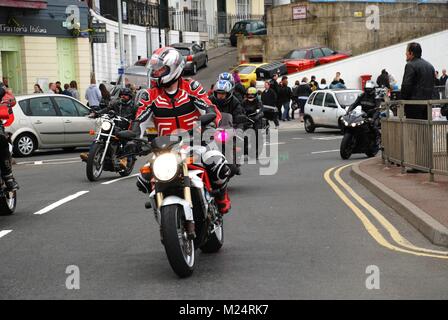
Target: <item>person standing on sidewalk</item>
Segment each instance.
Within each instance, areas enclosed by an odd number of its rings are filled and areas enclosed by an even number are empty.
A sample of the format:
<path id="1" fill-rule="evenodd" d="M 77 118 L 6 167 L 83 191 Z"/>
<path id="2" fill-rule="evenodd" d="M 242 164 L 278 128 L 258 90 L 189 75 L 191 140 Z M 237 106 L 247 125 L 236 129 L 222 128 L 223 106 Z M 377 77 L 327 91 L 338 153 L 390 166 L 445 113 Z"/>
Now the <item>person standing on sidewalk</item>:
<path id="1" fill-rule="evenodd" d="M 88 102 L 90 108 L 96 111 L 100 110 L 100 104 L 102 97 L 101 92 L 97 86 L 96 83 L 95 79 L 91 79 L 91 83 L 89 87 L 87 89 L 85 94 L 85 98 Z"/>
<path id="2" fill-rule="evenodd" d="M 304 113 L 304 109 L 306 102 L 308 98 L 311 94 L 312 90 L 310 86 L 307 82 L 308 82 L 308 78 L 304 77 L 301 82 L 297 89 L 296 95 L 298 96 L 298 99 L 300 111 L 300 122 L 303 122 Z"/>
<path id="3" fill-rule="evenodd" d="M 261 93 L 261 98 L 264 109 L 265 118 L 269 120 L 274 122 L 276 130 L 279 126 L 278 114 L 277 109 L 277 95 L 275 91 L 271 88 L 271 82 L 266 80 L 264 86 L 265 90 Z"/>
<path id="4" fill-rule="evenodd" d="M 278 74 L 275 73 L 270 81 L 270 86 L 272 90 L 276 93 L 277 97 L 277 104 L 276 104 L 278 115 L 278 117 L 279 121 L 282 117 L 281 107 L 282 109 L 282 107 L 278 100 L 279 94 L 279 86 L 280 88 L 278 81 Z"/>
<path id="5" fill-rule="evenodd" d="M 422 49 L 419 43 L 412 42 L 408 44 L 406 51 L 406 59 L 407 63 L 405 67 L 401 90 L 401 95 L 403 100 L 429 100 L 433 98 L 435 79 L 435 71 L 433 66 L 425 60 L 421 58 L 422 54 Z M 404 109 L 405 109 L 406 118 L 411 119 L 423 119 L 427 120 L 427 109 L 426 105 L 405 105 Z"/>
<path id="6" fill-rule="evenodd" d="M 291 119 L 290 115 L 289 115 L 291 99 L 292 97 L 292 91 L 290 87 L 288 85 L 288 77 L 283 75 L 282 80 L 279 89 L 278 99 L 278 103 L 282 106 L 283 106 L 283 110 L 282 121 L 290 121 Z"/>

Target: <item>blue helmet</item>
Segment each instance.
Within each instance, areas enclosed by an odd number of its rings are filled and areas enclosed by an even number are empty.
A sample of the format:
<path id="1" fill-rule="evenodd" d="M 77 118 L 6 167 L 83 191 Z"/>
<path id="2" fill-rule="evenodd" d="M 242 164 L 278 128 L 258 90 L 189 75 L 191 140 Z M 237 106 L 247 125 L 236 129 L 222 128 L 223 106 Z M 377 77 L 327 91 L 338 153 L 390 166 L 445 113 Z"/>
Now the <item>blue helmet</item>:
<path id="1" fill-rule="evenodd" d="M 225 101 L 227 102 L 228 101 L 232 98 L 233 94 L 233 87 L 231 83 L 229 81 L 225 80 L 218 80 L 215 85 L 214 88 L 214 95 L 218 100 L 222 100 L 220 99 L 218 99 L 217 94 L 221 93 L 226 95 Z"/>
<path id="2" fill-rule="evenodd" d="M 220 74 L 219 74 L 218 78 L 218 82 L 220 80 L 224 80 L 230 82 L 232 89 L 235 87 L 235 82 L 234 78 L 232 74 L 227 72 L 225 72 Z"/>

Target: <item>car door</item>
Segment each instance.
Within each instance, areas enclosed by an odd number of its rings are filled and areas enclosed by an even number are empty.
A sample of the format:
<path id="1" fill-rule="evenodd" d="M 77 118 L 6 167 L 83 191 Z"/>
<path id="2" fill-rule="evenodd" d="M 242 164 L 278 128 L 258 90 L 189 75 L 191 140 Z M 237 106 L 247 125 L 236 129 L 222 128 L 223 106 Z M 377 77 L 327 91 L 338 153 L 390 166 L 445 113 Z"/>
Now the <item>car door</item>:
<path id="1" fill-rule="evenodd" d="M 205 55 L 200 46 L 198 45 L 194 45 L 193 47 L 193 51 L 196 56 L 197 56 L 198 62 L 197 64 L 198 68 L 204 65 L 205 63 Z"/>
<path id="2" fill-rule="evenodd" d="M 313 100 L 312 105 L 310 109 L 313 115 L 313 120 L 316 125 L 323 125 L 324 123 L 325 109 L 324 111 L 323 105 L 325 96 L 325 92 L 318 92 L 315 96 Z"/>
<path id="3" fill-rule="evenodd" d="M 329 92 L 326 93 L 323 109 L 324 111 L 323 124 L 329 126 L 338 126 L 338 105 L 335 98 L 333 94 Z"/>
<path id="4" fill-rule="evenodd" d="M 88 108 L 84 107 L 74 100 L 68 97 L 60 96 L 52 97 L 59 108 L 64 126 L 64 143 L 67 145 L 78 145 L 76 146 L 88 145 L 92 138 L 89 133 L 95 126 L 95 120 L 88 118 L 90 112 Z M 79 107 L 75 104 L 81 105 Z"/>
<path id="5" fill-rule="evenodd" d="M 29 117 L 33 128 L 37 132 L 42 143 L 46 147 L 54 145 L 55 146 L 64 144 L 64 140 L 63 136 L 64 132 L 64 127 L 62 118 L 58 112 L 56 107 L 50 97 L 46 96 L 47 97 L 37 97 L 29 99 L 26 113 Z"/>
<path id="6" fill-rule="evenodd" d="M 321 49 L 319 48 L 317 48 L 312 50 L 313 59 L 316 61 L 316 65 L 317 65 L 321 64 L 321 58 L 325 57 L 324 56 L 324 55 Z"/>

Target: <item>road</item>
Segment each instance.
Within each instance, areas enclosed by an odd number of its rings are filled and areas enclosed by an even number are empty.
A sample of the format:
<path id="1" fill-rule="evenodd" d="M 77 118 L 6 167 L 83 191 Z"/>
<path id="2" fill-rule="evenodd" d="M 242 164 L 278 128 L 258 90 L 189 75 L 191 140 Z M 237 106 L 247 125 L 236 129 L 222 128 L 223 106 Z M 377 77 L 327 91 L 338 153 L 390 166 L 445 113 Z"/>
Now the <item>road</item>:
<path id="1" fill-rule="evenodd" d="M 318 130 L 313 134 L 306 134 L 298 125 L 297 129 L 280 131 L 278 142 L 278 171 L 272 176 L 259 175 L 259 164 L 243 166 L 243 175 L 232 180 L 230 184 L 232 211 L 225 218 L 225 244 L 217 255 L 198 254 L 198 266 L 191 278 L 179 280 L 169 266 L 152 212 L 144 209 L 145 196 L 136 190 L 135 178 L 117 180 L 117 175 L 106 173 L 98 183 L 89 183 L 85 176 L 85 165 L 75 159 L 78 153 L 42 153 L 30 159 L 19 159 L 14 169 L 21 187 L 16 215 L 0 218 L 0 299 L 265 299 L 448 299 L 448 268 L 447 249 L 434 247 L 410 225 L 350 177 L 348 168 L 341 170 L 340 179 L 333 169 L 365 158 L 360 155 L 347 162 L 340 159 L 338 151 L 341 136 L 330 130 Z M 230 57 L 223 57 L 197 75 L 202 82 L 210 81 Z M 66 289 L 67 266 L 77 266 L 80 272 L 80 290 Z M 68 201 L 47 212 L 41 210 L 64 199 Z M 376 276 L 373 290 L 368 285 L 372 270 Z M 370 204 L 370 210 L 362 207 L 356 196 Z"/>

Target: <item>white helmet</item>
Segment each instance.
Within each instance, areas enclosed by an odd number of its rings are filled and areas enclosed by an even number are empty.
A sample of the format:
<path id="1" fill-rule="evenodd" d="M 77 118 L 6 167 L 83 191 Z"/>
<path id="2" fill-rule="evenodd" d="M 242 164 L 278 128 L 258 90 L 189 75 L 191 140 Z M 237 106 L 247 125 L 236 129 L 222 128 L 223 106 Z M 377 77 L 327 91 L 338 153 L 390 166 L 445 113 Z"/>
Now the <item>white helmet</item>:
<path id="1" fill-rule="evenodd" d="M 183 70 L 185 66 L 185 62 L 184 58 L 179 51 L 171 47 L 164 47 L 156 50 L 152 56 L 149 62 L 149 75 L 150 79 L 156 82 L 158 86 L 167 87 L 171 85 L 181 77 Z"/>
<path id="2" fill-rule="evenodd" d="M 365 90 L 367 92 L 371 92 L 375 89 L 376 83 L 370 80 L 365 83 L 364 91 Z"/>

